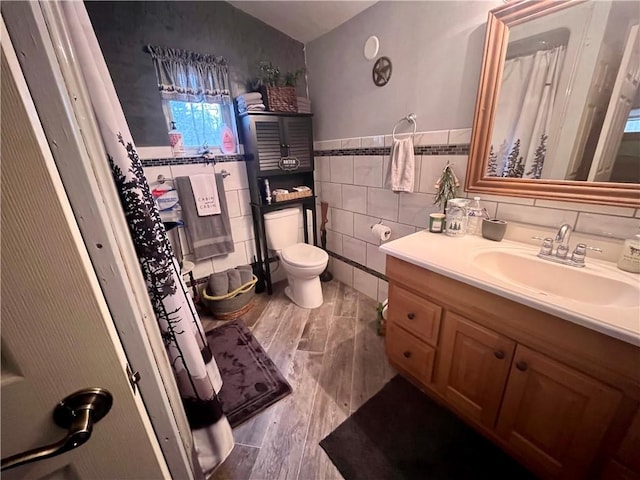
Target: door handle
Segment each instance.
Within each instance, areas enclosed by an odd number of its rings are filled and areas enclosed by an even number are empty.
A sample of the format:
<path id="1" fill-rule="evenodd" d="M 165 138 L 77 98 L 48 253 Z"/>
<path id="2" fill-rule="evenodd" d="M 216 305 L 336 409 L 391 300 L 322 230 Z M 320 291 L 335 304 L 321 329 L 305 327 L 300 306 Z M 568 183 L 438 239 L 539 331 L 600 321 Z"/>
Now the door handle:
<path id="1" fill-rule="evenodd" d="M 101 388 L 91 388 L 78 391 L 70 395 L 58 403 L 54 410 L 53 415 L 54 422 L 62 428 L 68 429 L 67 435 L 59 441 L 42 447 L 30 450 L 1 459 L 1 471 L 36 461 L 56 456 L 81 446 L 90 439 L 94 423 L 102 419 L 109 411 L 113 402 L 113 398 L 110 392 Z"/>

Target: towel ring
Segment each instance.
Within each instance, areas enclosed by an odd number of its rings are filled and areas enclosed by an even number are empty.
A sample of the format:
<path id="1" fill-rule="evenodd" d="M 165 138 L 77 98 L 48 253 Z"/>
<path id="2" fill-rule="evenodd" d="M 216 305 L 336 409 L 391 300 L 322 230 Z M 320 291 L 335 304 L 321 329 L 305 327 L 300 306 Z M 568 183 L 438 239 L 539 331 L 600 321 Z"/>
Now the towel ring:
<path id="1" fill-rule="evenodd" d="M 395 136 L 397 127 L 404 121 L 406 121 L 412 124 L 413 124 L 413 136 L 415 136 L 417 127 L 416 116 L 414 113 L 411 113 L 405 117 L 401 118 L 395 125 L 392 132 L 392 139 L 397 140 Z"/>

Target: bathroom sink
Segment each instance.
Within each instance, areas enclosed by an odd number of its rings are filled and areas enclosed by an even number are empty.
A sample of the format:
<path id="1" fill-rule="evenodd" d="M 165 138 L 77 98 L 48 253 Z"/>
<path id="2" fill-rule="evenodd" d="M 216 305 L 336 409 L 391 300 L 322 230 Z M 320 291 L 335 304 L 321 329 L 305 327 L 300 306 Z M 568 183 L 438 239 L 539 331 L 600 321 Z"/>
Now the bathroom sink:
<path id="1" fill-rule="evenodd" d="M 482 269 L 486 274 L 542 295 L 561 297 L 592 305 L 626 307 L 640 307 L 640 283 L 628 278 L 614 270 L 588 263 L 586 268 L 578 268 L 550 262 L 539 258 L 533 252 L 516 250 L 510 251 L 493 250 L 479 252 L 473 256 L 473 264 Z"/>

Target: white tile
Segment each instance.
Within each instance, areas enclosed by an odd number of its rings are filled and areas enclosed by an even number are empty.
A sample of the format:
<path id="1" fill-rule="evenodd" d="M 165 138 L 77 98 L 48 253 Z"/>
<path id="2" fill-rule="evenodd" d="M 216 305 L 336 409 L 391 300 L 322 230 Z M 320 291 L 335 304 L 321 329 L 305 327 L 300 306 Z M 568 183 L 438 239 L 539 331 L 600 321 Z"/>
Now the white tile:
<path id="1" fill-rule="evenodd" d="M 382 135 L 377 136 L 361 137 L 361 148 L 369 148 L 384 147 L 384 138 L 385 137 Z"/>
<path id="2" fill-rule="evenodd" d="M 230 218 L 237 217 L 241 216 L 241 211 L 239 203 L 237 191 L 233 190 L 231 191 L 226 191 L 225 194 L 227 204 L 228 214 Z"/>
<path id="3" fill-rule="evenodd" d="M 418 146 L 437 145 L 446 145 L 448 142 L 449 130 L 441 130 L 437 131 L 421 132 L 416 133 L 414 140 L 414 145 Z"/>
<path id="4" fill-rule="evenodd" d="M 434 199 L 433 195 L 416 193 L 401 193 L 399 200 L 399 215 L 398 219 L 401 223 L 415 226 L 427 229 L 429 221 L 429 213 L 441 212 L 441 208 L 433 203 Z"/>
<path id="5" fill-rule="evenodd" d="M 230 174 L 224 178 L 224 187 L 226 191 L 245 189 L 249 188 L 246 167 L 246 162 L 237 161 L 239 162 L 222 162 L 215 165 L 215 172 L 220 173 L 224 170 Z"/>
<path id="6" fill-rule="evenodd" d="M 245 216 L 246 215 L 251 215 L 250 198 L 250 194 L 248 189 L 242 189 L 237 191 L 239 204 L 241 215 Z"/>
<path id="7" fill-rule="evenodd" d="M 342 256 L 343 253 L 343 235 L 339 233 L 332 230 L 327 230 L 327 249 L 332 252 Z"/>
<path id="8" fill-rule="evenodd" d="M 189 255 L 185 255 L 185 259 L 194 263 L 193 275 L 195 279 L 208 278 L 209 275 L 214 272 L 212 263 L 211 259 L 208 259 L 199 261 L 195 261 L 192 254 L 187 254 Z"/>
<path id="9" fill-rule="evenodd" d="M 174 178 L 182 176 L 186 176 L 202 174 L 214 174 L 215 170 L 213 164 L 197 163 L 198 164 L 174 165 L 170 166 L 172 177 Z"/>
<path id="10" fill-rule="evenodd" d="M 366 266 L 378 272 L 383 274 L 385 273 L 386 259 L 386 255 L 379 251 L 379 247 L 371 244 L 367 244 L 367 251 Z"/>
<path id="11" fill-rule="evenodd" d="M 320 141 L 316 142 L 317 146 L 316 150 L 324 151 L 325 150 L 333 150 L 340 149 L 341 147 L 341 141 L 342 140 L 339 139 L 335 140 L 328 140 Z"/>
<path id="12" fill-rule="evenodd" d="M 254 238 L 253 225 L 251 216 L 240 216 L 242 217 L 231 218 L 230 221 L 233 239 L 234 243 L 249 240 Z"/>
<path id="13" fill-rule="evenodd" d="M 342 207 L 342 184 L 323 182 L 321 188 L 321 197 L 322 201 L 327 202 L 331 207 L 338 208 Z"/>
<path id="14" fill-rule="evenodd" d="M 530 198 L 507 196 L 495 195 L 482 193 L 480 194 L 476 194 L 470 191 L 468 195 L 470 197 L 476 196 L 480 196 L 482 200 L 493 201 L 493 202 L 514 204 L 523 205 L 534 205 L 534 199 Z"/>
<path id="15" fill-rule="evenodd" d="M 503 220 L 512 221 L 536 225 L 559 228 L 562 224 L 567 223 L 574 227 L 577 217 L 577 212 L 562 210 L 558 210 L 532 206 L 517 205 L 500 203 L 497 209 L 496 218 Z"/>
<path id="16" fill-rule="evenodd" d="M 634 214 L 634 208 L 630 207 L 624 207 L 604 205 L 591 204 L 541 199 L 535 199 L 535 206 L 559 209 L 566 209 L 580 212 L 597 213 L 617 216 L 632 217 Z"/>
<path id="17" fill-rule="evenodd" d="M 440 177 L 448 160 L 453 166 L 453 170 L 459 181 L 460 185 L 458 191 L 458 196 L 464 196 L 464 186 L 468 156 L 464 155 L 439 156 L 431 155 L 424 155 L 422 159 L 422 163 L 420 175 L 420 179 L 418 191 L 422 193 L 429 193 L 434 194 L 436 190 L 435 184 Z"/>
<path id="18" fill-rule="evenodd" d="M 320 150 L 321 141 L 313 141 L 313 147 L 314 151 L 316 151 Z"/>
<path id="19" fill-rule="evenodd" d="M 388 226 L 391 230 L 391 235 L 388 241 L 391 241 L 415 233 L 416 230 L 414 226 L 402 224 L 385 220 L 383 220 L 383 224 Z"/>
<path id="20" fill-rule="evenodd" d="M 353 212 L 349 212 L 344 210 L 334 208 L 330 208 L 329 214 L 330 216 L 329 221 L 331 225 L 331 229 L 337 232 L 342 233 L 349 236 L 353 236 L 353 224 L 354 226 L 353 217 Z"/>
<path id="21" fill-rule="evenodd" d="M 472 129 L 470 128 L 463 129 L 453 129 L 449 131 L 448 144 L 453 145 L 466 144 L 470 143 L 471 139 Z"/>
<path id="22" fill-rule="evenodd" d="M 390 134 L 386 135 L 384 135 L 384 145 L 387 146 L 391 146 L 393 141 L 392 135 Z M 400 135 L 395 136 L 398 138 L 405 138 Z"/>
<path id="23" fill-rule="evenodd" d="M 353 184 L 354 173 L 353 164 L 353 156 L 332 156 L 330 165 L 331 173 L 331 182 Z"/>
<path id="24" fill-rule="evenodd" d="M 316 179 L 314 182 L 313 193 L 317 196 L 315 197 L 319 197 L 321 196 L 322 186 L 322 182 L 321 182 Z"/>
<path id="25" fill-rule="evenodd" d="M 362 265 L 366 264 L 366 244 L 364 241 L 348 236 L 343 236 L 343 251 L 342 255 L 347 258 Z"/>
<path id="26" fill-rule="evenodd" d="M 374 216 L 394 221 L 397 221 L 398 215 L 399 195 L 389 190 L 368 187 L 367 204 L 367 215 Z"/>
<path id="27" fill-rule="evenodd" d="M 240 265 L 245 265 L 248 263 L 247 259 L 245 246 L 244 242 L 236 242 L 234 245 L 234 252 L 227 255 L 214 257 L 212 260 L 213 268 L 216 273 L 219 272 L 224 271 L 230 268 L 234 268 Z"/>
<path id="28" fill-rule="evenodd" d="M 372 244 L 379 245 L 380 241 L 373 236 L 371 232 L 371 226 L 379 222 L 381 220 L 378 218 L 359 214 L 355 213 L 354 216 L 354 237 L 364 241 Z"/>
<path id="29" fill-rule="evenodd" d="M 379 303 L 383 303 L 384 301 L 388 299 L 388 282 L 385 281 L 381 279 L 378 279 L 378 294 L 377 299 Z"/>
<path id="30" fill-rule="evenodd" d="M 316 180 L 327 182 L 331 181 L 330 172 L 330 161 L 331 157 L 327 156 L 318 156 L 314 158 L 314 171 Z"/>
<path id="31" fill-rule="evenodd" d="M 247 261 L 247 263 L 249 263 L 253 262 L 253 258 L 256 257 L 255 241 L 253 240 L 249 240 L 244 242 Z"/>
<path id="32" fill-rule="evenodd" d="M 353 288 L 364 294 L 370 298 L 377 300 L 378 278 L 364 271 L 354 267 L 353 276 Z"/>
<path id="33" fill-rule="evenodd" d="M 332 272 L 335 278 L 339 281 L 349 286 L 353 286 L 353 272 L 354 268 L 350 265 L 337 259 L 333 258 L 331 264 Z"/>
<path id="34" fill-rule="evenodd" d="M 354 156 L 353 160 L 354 164 L 354 172 L 353 183 L 357 185 L 376 187 L 382 187 L 383 177 L 383 156 L 379 155 L 377 156 Z"/>
<path id="35" fill-rule="evenodd" d="M 354 138 L 342 139 L 341 142 L 341 148 L 344 149 L 355 149 L 360 148 L 361 144 L 361 139 L 360 137 L 356 137 Z"/>
<path id="36" fill-rule="evenodd" d="M 583 213 L 581 212 L 578 217 L 578 221 L 576 227 L 576 231 L 597 235 L 623 239 L 629 238 L 638 233 L 640 226 L 640 220 L 636 218 L 621 217 L 591 213 Z"/>
<path id="37" fill-rule="evenodd" d="M 367 187 L 351 185 L 342 185 L 342 209 L 350 211 L 365 214 L 367 209 Z"/>

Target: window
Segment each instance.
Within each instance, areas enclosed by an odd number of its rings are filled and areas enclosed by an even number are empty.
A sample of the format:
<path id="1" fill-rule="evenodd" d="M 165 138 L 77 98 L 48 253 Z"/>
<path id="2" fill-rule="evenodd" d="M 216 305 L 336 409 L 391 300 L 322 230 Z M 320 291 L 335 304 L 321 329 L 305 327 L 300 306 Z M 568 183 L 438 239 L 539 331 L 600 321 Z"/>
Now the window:
<path id="1" fill-rule="evenodd" d="M 635 108 L 631 110 L 625 126 L 624 133 L 631 133 L 640 132 L 640 108 Z"/>
<path id="2" fill-rule="evenodd" d="M 159 47 L 148 45 L 146 50 L 150 53 L 154 66 L 168 128 L 173 124 L 182 135 L 182 140 L 186 155 L 202 153 L 205 148 L 212 153 L 238 153 L 238 141 L 233 104 L 229 87 L 228 66 L 225 59 L 221 57 L 178 49 Z"/>
<path id="3" fill-rule="evenodd" d="M 228 126 L 236 139 L 233 104 L 194 102 L 175 100 L 164 100 L 163 104 L 168 126 L 174 121 L 177 130 L 182 134 L 183 144 L 187 151 L 194 152 L 207 148 L 217 153 L 223 152 L 234 153 L 222 148 L 223 133 Z"/>

